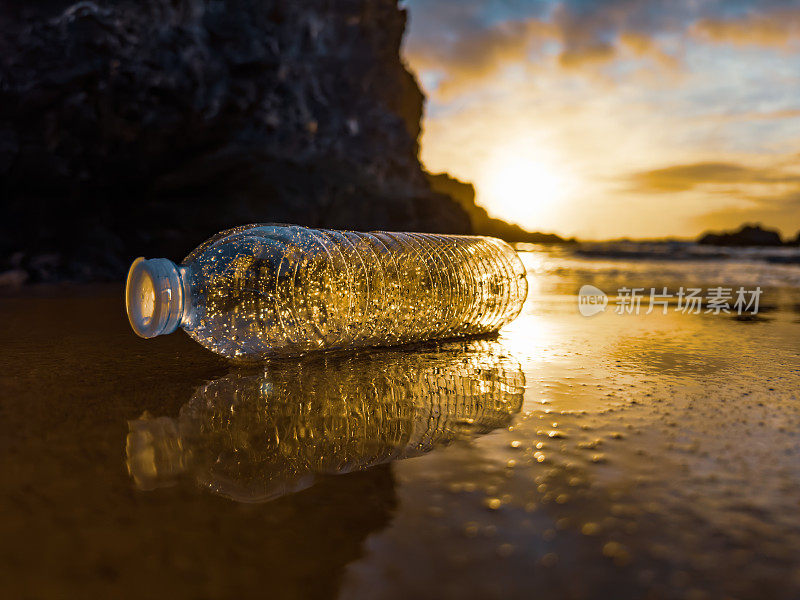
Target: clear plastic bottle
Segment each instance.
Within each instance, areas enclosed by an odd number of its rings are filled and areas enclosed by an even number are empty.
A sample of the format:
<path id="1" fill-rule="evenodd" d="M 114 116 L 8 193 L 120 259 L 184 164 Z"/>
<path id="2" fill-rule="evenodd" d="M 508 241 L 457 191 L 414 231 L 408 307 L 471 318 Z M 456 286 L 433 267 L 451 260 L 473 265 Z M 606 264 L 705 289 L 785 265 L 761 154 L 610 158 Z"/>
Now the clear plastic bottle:
<path id="1" fill-rule="evenodd" d="M 179 326 L 204 347 L 229 358 L 264 358 L 277 355 L 296 355 L 313 350 L 388 345 L 493 332 L 518 316 L 527 293 L 525 270 L 515 251 L 506 242 L 490 237 L 380 232 L 363 233 L 269 224 L 243 226 L 221 232 L 196 248 L 179 266 L 166 259 L 135 259 L 128 275 L 126 296 L 129 319 L 134 331 L 143 338 L 174 332 Z"/>
<path id="2" fill-rule="evenodd" d="M 481 340 L 440 344 L 422 351 L 377 350 L 372 352 L 331 355 L 317 353 L 297 359 L 268 361 L 257 369 L 241 368 L 197 388 L 176 418 L 145 415 L 129 422 L 126 450 L 128 471 L 139 489 L 150 489 L 171 485 L 183 479 L 194 480 L 203 488 L 244 503 L 265 501 L 309 487 L 319 475 L 333 475 L 368 469 L 380 464 L 418 456 L 459 439 L 469 439 L 509 425 L 522 408 L 525 380 L 519 363 L 498 342 Z"/>

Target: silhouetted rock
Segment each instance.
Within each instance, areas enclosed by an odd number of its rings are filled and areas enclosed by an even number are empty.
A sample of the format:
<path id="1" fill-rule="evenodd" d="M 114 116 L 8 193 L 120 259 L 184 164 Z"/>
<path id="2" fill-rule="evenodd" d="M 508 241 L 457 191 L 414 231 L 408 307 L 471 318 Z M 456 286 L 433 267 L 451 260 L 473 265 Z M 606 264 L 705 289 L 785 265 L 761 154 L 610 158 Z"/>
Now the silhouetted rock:
<path id="1" fill-rule="evenodd" d="M 566 240 L 554 234 L 541 233 L 528 231 L 521 227 L 489 216 L 486 210 L 475 203 L 475 189 L 472 184 L 463 182 L 446 173 L 436 174 L 427 173 L 427 177 L 433 190 L 449 196 L 455 200 L 469 215 L 475 234 L 498 237 L 509 242 L 548 243 L 575 243 L 574 239 Z"/>
<path id="2" fill-rule="evenodd" d="M 118 278 L 124 274 L 132 258 L 141 254 L 179 259 L 208 236 L 224 228 L 245 223 L 274 221 L 353 229 L 387 228 L 457 233 L 470 232 L 469 216 L 451 198 L 431 191 L 419 165 L 417 140 L 423 97 L 413 76 L 404 67 L 398 54 L 407 14 L 392 0 L 226 0 L 120 0 L 105 3 L 7 0 L 0 11 L 0 272 L 15 272 L 5 278 L 18 282 L 25 272 L 31 281 Z"/>
<path id="3" fill-rule="evenodd" d="M 701 236 L 698 240 L 698 244 L 724 246 L 778 246 L 782 245 L 782 240 L 779 232 L 775 230 L 765 229 L 758 224 L 753 225 L 744 225 L 738 230 L 733 232 L 713 233 L 707 233 Z"/>

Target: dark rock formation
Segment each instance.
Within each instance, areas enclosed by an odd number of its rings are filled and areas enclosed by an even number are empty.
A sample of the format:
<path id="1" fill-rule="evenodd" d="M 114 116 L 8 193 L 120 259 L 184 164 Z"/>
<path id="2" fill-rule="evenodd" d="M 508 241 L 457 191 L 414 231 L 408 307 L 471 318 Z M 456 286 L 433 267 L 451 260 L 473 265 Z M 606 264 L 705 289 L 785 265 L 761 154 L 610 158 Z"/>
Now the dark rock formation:
<path id="1" fill-rule="evenodd" d="M 739 230 L 732 232 L 715 233 L 711 232 L 703 235 L 698 239 L 697 243 L 702 245 L 733 246 L 743 247 L 750 246 L 779 246 L 783 243 L 779 232 L 775 230 L 764 229 L 759 224 L 753 225 L 743 225 Z"/>
<path id="2" fill-rule="evenodd" d="M 451 198 L 431 191 L 418 163 L 417 142 L 423 97 L 414 79 L 398 58 L 406 16 L 395 0 L 226 0 L 117 0 L 104 3 L 8 0 L 0 8 L 0 273 L 10 280 L 84 280 L 122 277 L 131 259 L 140 254 L 179 259 L 211 234 L 237 224 L 274 221 L 353 229 L 386 228 L 461 233 L 470 231 L 469 217 Z"/>
<path id="3" fill-rule="evenodd" d="M 473 230 L 477 234 L 498 237 L 509 242 L 546 243 L 575 243 L 574 239 L 566 240 L 554 234 L 541 233 L 528 231 L 519 226 L 489 216 L 486 210 L 475 203 L 475 189 L 472 184 L 463 182 L 445 173 L 439 174 L 433 174 L 427 173 L 427 178 L 433 190 L 447 195 L 456 200 L 459 204 L 469 215 Z"/>

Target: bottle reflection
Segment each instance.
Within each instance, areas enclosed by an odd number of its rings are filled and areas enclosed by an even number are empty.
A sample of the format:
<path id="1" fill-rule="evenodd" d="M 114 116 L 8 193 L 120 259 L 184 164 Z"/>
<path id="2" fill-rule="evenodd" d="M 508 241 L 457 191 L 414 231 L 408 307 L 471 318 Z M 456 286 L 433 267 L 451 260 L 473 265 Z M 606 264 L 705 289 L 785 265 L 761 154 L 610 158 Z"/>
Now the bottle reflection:
<path id="1" fill-rule="evenodd" d="M 145 490 L 172 484 L 187 475 L 215 493 L 243 502 L 263 502 L 308 488 L 318 475 L 346 473 L 421 454 L 459 438 L 482 434 L 509 424 L 522 405 L 524 380 L 519 363 L 508 355 L 499 343 L 488 341 L 469 341 L 441 345 L 428 350 L 387 350 L 347 356 L 314 355 L 295 360 L 281 360 L 262 365 L 258 371 L 239 370 L 201 386 L 176 418 L 143 416 L 130 422 L 127 440 L 127 467 L 137 487 Z"/>

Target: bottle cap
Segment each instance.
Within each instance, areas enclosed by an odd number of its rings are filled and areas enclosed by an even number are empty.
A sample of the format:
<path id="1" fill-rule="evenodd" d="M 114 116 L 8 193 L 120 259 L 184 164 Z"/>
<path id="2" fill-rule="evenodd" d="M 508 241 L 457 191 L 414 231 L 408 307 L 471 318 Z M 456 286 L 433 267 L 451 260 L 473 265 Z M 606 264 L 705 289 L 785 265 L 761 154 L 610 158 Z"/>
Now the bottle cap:
<path id="1" fill-rule="evenodd" d="M 184 307 L 184 294 L 183 283 L 179 269 L 172 261 L 163 258 L 149 259 L 138 257 L 132 264 L 128 274 L 126 288 L 126 304 L 129 321 L 135 333 L 144 338 L 150 338 L 163 334 L 172 333 L 180 325 Z"/>

